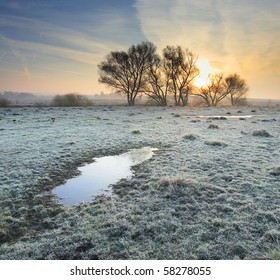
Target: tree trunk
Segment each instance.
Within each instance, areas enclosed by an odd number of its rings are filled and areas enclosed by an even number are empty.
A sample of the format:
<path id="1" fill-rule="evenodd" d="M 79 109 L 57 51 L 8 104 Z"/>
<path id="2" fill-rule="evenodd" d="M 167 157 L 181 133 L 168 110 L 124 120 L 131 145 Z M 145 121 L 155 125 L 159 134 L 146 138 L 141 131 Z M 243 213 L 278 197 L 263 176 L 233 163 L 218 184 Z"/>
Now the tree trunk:
<path id="1" fill-rule="evenodd" d="M 134 99 L 132 98 L 132 94 L 128 93 L 127 94 L 127 98 L 128 106 L 134 106 Z"/>
<path id="2" fill-rule="evenodd" d="M 231 105 L 234 106 L 235 105 L 234 102 L 235 104 L 234 99 L 232 93 L 231 95 Z"/>
<path id="3" fill-rule="evenodd" d="M 180 100 L 181 99 L 177 98 L 177 94 L 175 92 L 174 94 L 175 106 L 179 106 L 180 104 Z"/>

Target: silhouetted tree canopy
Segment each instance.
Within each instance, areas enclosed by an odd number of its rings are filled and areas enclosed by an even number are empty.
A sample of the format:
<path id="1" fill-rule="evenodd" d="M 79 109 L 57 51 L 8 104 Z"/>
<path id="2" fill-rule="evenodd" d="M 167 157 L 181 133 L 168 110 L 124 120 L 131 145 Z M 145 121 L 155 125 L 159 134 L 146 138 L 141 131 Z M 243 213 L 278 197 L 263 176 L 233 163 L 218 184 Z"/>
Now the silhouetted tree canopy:
<path id="1" fill-rule="evenodd" d="M 191 84 L 200 72 L 197 66 L 196 67 L 197 56 L 192 52 L 188 49 L 184 50 L 179 46 L 176 47 L 172 46 L 167 46 L 163 51 L 163 58 L 164 70 L 169 80 L 170 78 L 170 91 L 172 92 L 176 106 L 180 105 L 184 106 L 188 104 L 189 93 L 189 89 Z"/>
<path id="2" fill-rule="evenodd" d="M 150 67 L 148 74 L 148 83 L 146 83 L 145 90 L 145 94 L 158 105 L 161 106 L 166 106 L 167 104 L 167 96 L 171 93 L 170 80 L 170 76 L 168 72 L 167 70 L 166 72 L 165 66 L 163 62 L 160 58 L 161 57 L 157 57 L 154 64 Z"/>
<path id="3" fill-rule="evenodd" d="M 249 89 L 248 85 L 247 85 L 245 80 L 241 78 L 238 74 L 234 73 L 229 75 L 225 78 L 225 82 L 226 90 L 230 98 L 231 104 L 232 105 L 239 105 L 240 101 L 245 98 L 247 93 Z"/>
<path id="4" fill-rule="evenodd" d="M 115 51 L 110 53 L 103 62 L 101 62 L 98 66 L 100 74 L 99 82 L 103 83 L 123 93 L 127 96 L 128 105 L 132 106 L 135 104 L 135 100 L 139 93 L 143 91 L 146 84 L 148 80 L 148 76 L 147 72 L 155 62 L 157 60 L 156 49 L 153 43 L 149 42 L 143 42 L 137 45 L 133 45 L 126 51 Z"/>
<path id="5" fill-rule="evenodd" d="M 222 72 L 218 74 L 209 75 L 209 76 L 207 84 L 201 87 L 196 89 L 193 94 L 202 98 L 208 106 L 217 106 L 220 101 L 224 99 L 227 95 L 227 93 L 225 89 L 225 85 Z"/>
<path id="6" fill-rule="evenodd" d="M 248 90 L 248 87 L 244 79 L 242 79 L 239 75 L 235 74 L 231 74 L 225 77 L 223 73 L 217 73 L 215 74 L 209 75 L 208 82 L 203 86 L 199 88 L 193 89 L 195 90 L 191 93 L 196 96 L 201 97 L 208 106 L 217 106 L 219 102 L 223 100 L 224 98 L 229 97 L 232 105 L 236 105 L 243 99 L 244 99 Z"/>
<path id="7" fill-rule="evenodd" d="M 158 105 L 163 106 L 167 105 L 168 96 L 172 96 L 176 106 L 183 106 L 188 105 L 190 94 L 200 98 L 209 106 L 217 106 L 220 102 L 228 96 L 232 105 L 237 105 L 245 98 L 248 91 L 248 87 L 245 80 L 235 73 L 226 76 L 222 73 L 217 73 L 210 75 L 207 83 L 200 88 L 194 85 L 195 78 L 199 75 L 200 71 L 196 64 L 198 58 L 193 52 L 188 49 L 184 49 L 180 46 L 168 46 L 163 49 L 162 56 L 156 55 L 156 48 L 154 44 L 150 42 L 143 42 L 137 45 L 133 45 L 126 51 L 113 51 L 98 65 L 100 78 L 99 82 L 103 83 L 126 95 L 127 99 L 128 105 L 134 105 L 137 97 L 142 92 Z"/>

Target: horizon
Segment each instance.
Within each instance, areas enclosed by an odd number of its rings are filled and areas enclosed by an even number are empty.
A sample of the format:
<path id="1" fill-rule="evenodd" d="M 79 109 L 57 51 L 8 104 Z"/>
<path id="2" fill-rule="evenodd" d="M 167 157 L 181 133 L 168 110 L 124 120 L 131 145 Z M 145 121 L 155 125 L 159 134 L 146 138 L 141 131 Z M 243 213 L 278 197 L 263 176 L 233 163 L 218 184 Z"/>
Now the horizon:
<path id="1" fill-rule="evenodd" d="M 10 94 L 16 94 L 14 95 L 21 94 L 30 94 L 33 96 L 30 98 L 37 98 L 35 99 L 46 98 L 53 98 L 58 95 L 63 95 L 71 93 L 75 93 L 86 97 L 93 98 L 98 96 L 101 97 L 105 95 L 105 99 L 111 100 L 107 98 L 106 97 L 107 96 L 117 96 L 122 97 L 126 102 L 126 96 L 117 92 L 103 92 L 103 91 L 95 93 L 90 93 L 86 94 L 75 92 L 55 93 L 49 93 L 29 92 L 25 92 L 5 91 L 1 92 L 0 90 L 0 96 L 7 93 Z M 276 102 L 276 103 L 280 101 L 280 97 L 273 98 L 253 97 L 246 97 L 247 102 L 255 102 L 253 101 L 260 102 Z M 172 95 L 168 97 L 172 99 L 173 101 L 173 99 Z M 23 99 L 27 99 L 30 97 L 23 97 Z M 191 98 L 195 96 L 191 96 L 190 98 Z"/>
<path id="2" fill-rule="evenodd" d="M 199 56 L 199 61 L 215 72 L 237 73 L 246 80 L 250 88 L 247 98 L 254 99 L 280 99 L 279 87 L 280 83 L 280 58 L 278 52 L 280 43 L 279 32 L 279 21 L 280 5 L 277 0 L 259 1 L 227 1 L 217 0 L 210 3 L 201 0 L 197 1 L 181 0 L 172 1 L 126 0 L 119 2 L 108 0 L 100 0 L 79 2 L 71 0 L 66 3 L 54 1 L 8 1 L 0 0 L 1 15 L 0 30 L 0 91 L 24 92 L 41 95 L 50 95 L 76 92 L 86 95 L 113 93 L 113 90 L 98 83 L 98 65 L 110 51 L 127 50 L 131 45 L 150 40 L 156 45 L 159 55 L 166 45 L 180 45 L 185 48 L 189 48 Z"/>

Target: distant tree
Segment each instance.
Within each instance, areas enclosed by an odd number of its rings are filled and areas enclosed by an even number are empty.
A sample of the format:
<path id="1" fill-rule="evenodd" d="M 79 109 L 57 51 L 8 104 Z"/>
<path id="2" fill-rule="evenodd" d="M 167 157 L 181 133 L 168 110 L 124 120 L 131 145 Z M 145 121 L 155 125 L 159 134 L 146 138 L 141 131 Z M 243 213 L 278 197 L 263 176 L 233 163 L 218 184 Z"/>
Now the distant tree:
<path id="1" fill-rule="evenodd" d="M 229 97 L 232 105 L 242 104 L 240 102 L 244 102 L 244 98 L 248 90 L 248 86 L 247 86 L 245 81 L 239 75 L 235 74 L 231 74 L 225 77 L 223 73 L 217 73 L 215 74 L 209 75 L 208 81 L 205 85 L 201 87 L 196 89 L 193 93 L 193 95 L 201 97 L 208 106 L 217 106 L 219 102 L 223 100 L 225 97 Z"/>
<path id="2" fill-rule="evenodd" d="M 225 78 L 225 89 L 230 99 L 231 103 L 232 106 L 237 105 L 239 105 L 244 102 L 244 100 L 249 89 L 248 85 L 247 85 L 245 80 L 241 78 L 238 74 L 234 73 L 229 75 Z"/>
<path id="3" fill-rule="evenodd" d="M 100 78 L 99 77 L 99 82 L 107 85 L 113 88 L 126 95 L 128 104 L 129 106 L 133 106 L 135 104 L 135 100 L 139 93 L 143 92 L 148 80 L 148 76 L 147 72 L 155 62 L 157 58 L 156 52 L 156 48 L 154 44 L 150 42 L 143 42 L 137 45 L 133 45 L 126 51 L 115 51 L 108 54 L 105 60 L 98 65 Z"/>
<path id="4" fill-rule="evenodd" d="M 227 95 L 228 94 L 225 90 L 225 85 L 222 72 L 218 74 L 215 74 L 209 75 L 208 81 L 205 85 L 201 87 L 196 89 L 197 90 L 193 92 L 193 94 L 202 98 L 208 106 L 217 106 L 220 101 L 224 99 Z"/>
<path id="5" fill-rule="evenodd" d="M 95 104 L 85 96 L 81 95 L 77 93 L 67 93 L 69 94 L 61 95 L 56 95 L 52 101 L 51 105 L 53 106 L 64 107 L 73 107 L 88 106 L 92 106 Z"/>
<path id="6" fill-rule="evenodd" d="M 170 81 L 170 89 L 173 94 L 175 105 L 178 106 L 182 105 L 183 106 L 187 105 L 190 92 L 191 84 L 199 73 L 199 68 L 196 66 L 197 56 L 187 48 L 184 52 L 180 46 L 175 47 L 173 46 L 167 46 L 163 51 L 163 60 L 165 75 Z"/>

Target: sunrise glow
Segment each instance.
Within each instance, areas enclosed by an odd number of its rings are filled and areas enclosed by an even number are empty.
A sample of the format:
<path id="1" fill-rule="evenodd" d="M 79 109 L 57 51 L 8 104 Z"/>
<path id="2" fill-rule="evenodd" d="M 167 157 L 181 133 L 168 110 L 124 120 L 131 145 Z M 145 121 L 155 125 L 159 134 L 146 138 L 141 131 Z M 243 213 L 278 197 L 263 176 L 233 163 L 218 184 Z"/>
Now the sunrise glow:
<path id="1" fill-rule="evenodd" d="M 111 0 L 78 2 L 73 0 L 65 1 L 0 0 L 0 92 L 13 91 L 39 93 L 57 93 L 78 92 L 83 94 L 108 93 L 112 90 L 98 82 L 98 65 L 111 51 L 126 50 L 133 44 L 149 41 L 155 44 L 160 55 L 167 45 L 174 46 L 179 45 L 192 51 L 199 57 L 198 66 L 201 72 L 194 85 L 203 86 L 214 69 L 224 74 L 237 73 L 246 80 L 250 88 L 249 97 L 280 99 L 280 77 L 279 34 L 279 1 L 274 0 L 262 1 L 215 1 L 215 5 L 208 1 L 194 1 L 188 0 L 168 1 L 133 0 L 115 1 Z"/>
<path id="2" fill-rule="evenodd" d="M 195 86 L 200 87 L 202 87 L 207 84 L 208 79 L 210 74 L 211 74 L 215 71 L 214 70 L 210 65 L 208 60 L 206 59 L 198 59 L 197 64 L 198 67 L 200 71 L 200 74 L 196 77 L 194 82 Z"/>

